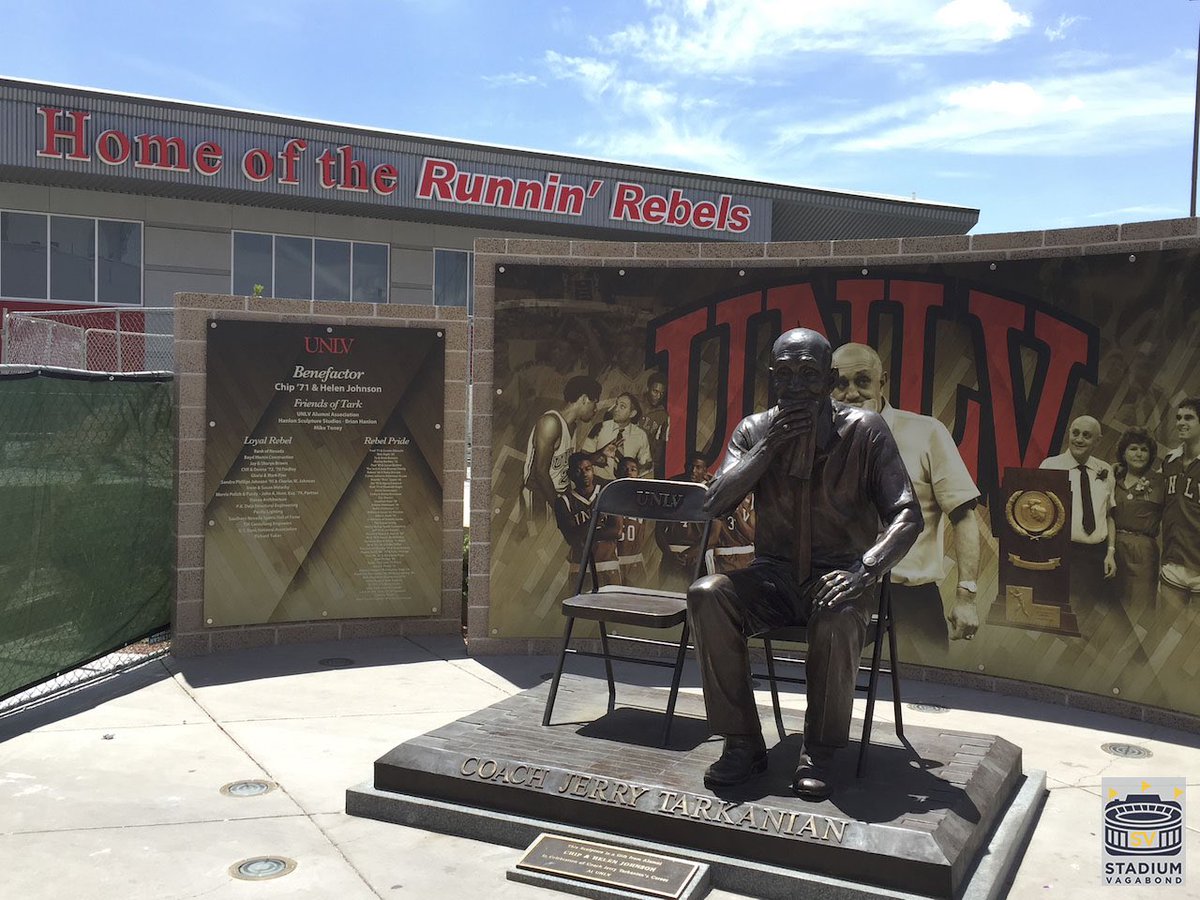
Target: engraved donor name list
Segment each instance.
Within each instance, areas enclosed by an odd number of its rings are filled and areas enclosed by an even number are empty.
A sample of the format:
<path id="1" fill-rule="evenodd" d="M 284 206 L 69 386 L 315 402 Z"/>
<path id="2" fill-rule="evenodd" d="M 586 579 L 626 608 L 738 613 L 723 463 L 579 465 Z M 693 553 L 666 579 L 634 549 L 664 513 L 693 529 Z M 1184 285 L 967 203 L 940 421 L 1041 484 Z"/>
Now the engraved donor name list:
<path id="1" fill-rule="evenodd" d="M 210 321 L 207 335 L 204 571 L 206 624 L 219 625 L 433 614 L 440 604 L 444 332 L 433 328 L 355 327 L 222 320 Z"/>

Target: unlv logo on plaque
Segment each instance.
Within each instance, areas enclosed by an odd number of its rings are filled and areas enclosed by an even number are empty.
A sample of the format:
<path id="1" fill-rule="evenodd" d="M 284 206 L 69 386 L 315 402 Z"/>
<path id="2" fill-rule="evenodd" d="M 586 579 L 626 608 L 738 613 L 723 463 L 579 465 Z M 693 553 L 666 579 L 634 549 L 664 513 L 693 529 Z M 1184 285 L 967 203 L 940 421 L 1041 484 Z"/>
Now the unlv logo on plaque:
<path id="1" fill-rule="evenodd" d="M 989 622 L 1072 636 L 1080 634 L 1075 614 L 1070 607 L 1070 574 L 1067 556 L 1070 536 L 1070 490 L 1067 472 L 1053 470 L 1008 468 L 1005 472 L 1001 493 L 1004 512 L 1003 526 L 999 529 L 1000 545 L 999 590 L 989 616 Z"/>

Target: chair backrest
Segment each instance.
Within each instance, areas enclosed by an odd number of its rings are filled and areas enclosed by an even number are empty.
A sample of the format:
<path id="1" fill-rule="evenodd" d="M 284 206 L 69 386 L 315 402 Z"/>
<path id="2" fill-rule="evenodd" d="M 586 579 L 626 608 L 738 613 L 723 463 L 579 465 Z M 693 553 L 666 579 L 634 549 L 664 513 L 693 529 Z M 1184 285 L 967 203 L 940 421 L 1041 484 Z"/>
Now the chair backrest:
<path id="1" fill-rule="evenodd" d="M 704 502 L 707 494 L 706 485 L 699 483 L 662 480 L 625 478 L 611 482 L 602 489 L 594 505 L 584 546 L 578 580 L 575 589 L 576 594 L 582 593 L 587 571 L 591 570 L 594 590 L 599 590 L 599 580 L 593 549 L 598 522 L 602 515 L 613 515 L 661 521 L 704 523 L 700 547 L 707 546 L 711 533 L 713 516 L 704 510 Z M 698 578 L 703 561 L 702 552 L 697 559 L 693 579 Z"/>
<path id="2" fill-rule="evenodd" d="M 596 513 L 649 519 L 657 521 L 704 522 L 713 517 L 703 507 L 707 492 L 705 485 L 698 483 L 648 479 L 625 478 L 611 482 L 602 489 L 596 503 Z"/>

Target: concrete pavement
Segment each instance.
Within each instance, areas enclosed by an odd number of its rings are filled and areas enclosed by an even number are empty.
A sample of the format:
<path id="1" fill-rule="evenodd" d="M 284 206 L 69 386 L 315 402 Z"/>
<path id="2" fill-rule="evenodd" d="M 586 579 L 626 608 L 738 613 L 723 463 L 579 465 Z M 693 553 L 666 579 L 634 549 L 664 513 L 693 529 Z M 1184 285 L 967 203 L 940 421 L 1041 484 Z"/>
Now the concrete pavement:
<path id="1" fill-rule="evenodd" d="M 186 660 L 163 658 L 0 720 L 0 885 L 6 898 L 325 898 L 438 897 L 465 886 L 489 898 L 548 898 L 548 891 L 504 879 L 521 851 L 344 815 L 345 788 L 369 779 L 373 760 L 398 743 L 539 683 L 554 663 L 546 657 L 467 657 L 458 639 L 425 637 L 281 646 Z M 905 708 L 906 723 L 999 734 L 1024 748 L 1025 768 L 1046 770 L 1050 794 L 1009 896 L 1091 899 L 1108 890 L 1113 898 L 1200 896 L 1200 736 L 1096 713 L 936 684 L 904 682 L 905 703 L 944 706 L 944 712 Z M 1188 782 L 1186 855 L 1193 870 L 1183 887 L 1102 886 L 1099 868 L 1102 776 L 1181 776 Z M 272 880 L 242 881 L 231 877 L 230 866 L 257 855 L 294 859 L 296 869 Z M 257 797 L 227 796 L 220 788 L 238 780 L 264 780 L 275 786 Z M 1129 743 L 1151 751 L 1147 759 L 1113 757 L 1100 748 L 1105 742 Z M 699 693 L 697 674 L 689 667 L 683 689 Z M 803 695 L 784 693 L 787 706 L 803 709 Z M 891 704 L 877 705 L 877 717 L 890 721 Z M 658 671 L 631 670 L 630 677 L 658 677 Z M 588 660 L 576 660 L 572 671 L 587 671 Z M 716 899 L 738 895 L 714 890 Z"/>

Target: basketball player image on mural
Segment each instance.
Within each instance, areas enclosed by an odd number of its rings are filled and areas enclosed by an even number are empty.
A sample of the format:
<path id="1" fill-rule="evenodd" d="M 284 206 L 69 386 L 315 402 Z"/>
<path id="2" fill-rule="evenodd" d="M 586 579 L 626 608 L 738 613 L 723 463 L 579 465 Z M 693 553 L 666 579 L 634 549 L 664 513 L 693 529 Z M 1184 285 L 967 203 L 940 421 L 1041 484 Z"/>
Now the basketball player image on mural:
<path id="1" fill-rule="evenodd" d="M 649 438 L 653 470 L 643 473 L 648 477 L 665 477 L 664 463 L 666 446 L 670 433 L 670 422 L 666 407 L 666 379 L 661 373 L 653 372 L 648 377 L 646 390 L 642 399 L 643 414 L 640 423 Z"/>
<path id="2" fill-rule="evenodd" d="M 556 500 L 570 488 L 568 473 L 569 458 L 575 447 L 575 430 L 578 425 L 591 422 L 595 415 L 601 391 L 599 383 L 588 375 L 576 375 L 567 381 L 562 391 L 563 404 L 560 408 L 548 410 L 539 417 L 528 437 L 523 479 L 523 502 L 527 534 L 535 534 Z"/>
<path id="3" fill-rule="evenodd" d="M 706 572 L 710 574 L 722 574 L 749 566 L 755 557 L 754 545 L 756 520 L 753 493 L 751 493 L 728 515 L 718 518 L 715 522 L 715 544 L 705 552 Z"/>
<path id="4" fill-rule="evenodd" d="M 621 394 L 627 392 L 637 398 L 645 389 L 648 374 L 642 364 L 641 335 L 619 332 L 612 335 L 608 343 L 612 348 L 612 362 L 601 371 L 598 377 L 605 397 L 615 398 Z"/>
<path id="5" fill-rule="evenodd" d="M 646 553 L 646 536 L 647 522 L 642 518 L 622 517 L 620 531 L 617 542 L 617 556 L 622 584 L 644 587 L 649 586 Z M 641 470 L 637 459 L 632 457 L 624 457 L 619 461 L 618 478 L 639 478 Z"/>
<path id="6" fill-rule="evenodd" d="M 972 640 L 981 624 L 977 604 L 981 532 L 976 512 L 980 494 L 946 426 L 937 418 L 894 408 L 887 398 L 888 375 L 876 350 L 864 344 L 847 343 L 833 351 L 833 365 L 838 374 L 832 392 L 834 400 L 879 413 L 894 436 L 920 505 L 925 526 L 913 545 L 892 571 L 893 605 L 899 640 L 918 649 L 918 658 L 929 651 L 946 651 L 950 640 Z M 957 581 L 948 613 L 939 588 L 947 573 L 945 543 L 947 523 L 950 529 L 957 566 Z"/>
<path id="7" fill-rule="evenodd" d="M 570 454 L 568 460 L 568 471 L 571 488 L 555 500 L 554 509 L 557 526 L 567 544 L 569 576 L 565 589 L 568 594 L 573 593 L 582 562 L 582 552 L 600 488 L 595 481 L 590 453 L 577 451 Z M 621 583 L 617 547 L 623 522 L 621 517 L 604 515 L 599 521 L 593 547 L 597 578 L 601 585 Z"/>
<path id="8" fill-rule="evenodd" d="M 1070 600 L 1085 638 L 1093 637 L 1100 616 L 1120 611 L 1112 604 L 1116 597 L 1112 579 L 1116 572 L 1114 557 L 1109 554 L 1114 478 L 1111 466 L 1093 454 L 1102 432 L 1099 420 L 1085 414 L 1074 419 L 1069 426 L 1066 451 L 1043 461 L 1039 468 L 1068 472 L 1071 497 L 1071 531 L 1069 548 Z"/>
<path id="9" fill-rule="evenodd" d="M 1200 398 L 1192 397 L 1179 402 L 1175 415 L 1175 427 L 1181 444 L 1164 457 L 1162 474 L 1165 482 L 1165 500 L 1162 519 L 1162 549 L 1159 598 L 1165 623 L 1188 610 L 1189 617 L 1194 618 L 1200 605 L 1200 467 L 1196 464 L 1200 455 Z M 1175 623 L 1182 628 L 1185 623 Z"/>
<path id="10" fill-rule="evenodd" d="M 672 522 L 658 522 L 655 529 L 655 540 L 663 555 L 660 565 L 660 587 L 665 590 L 685 592 L 692 581 L 698 556 L 707 549 L 700 546 L 703 535 L 703 527 L 698 523 Z M 707 484 L 710 479 L 707 459 L 701 454 L 693 454 L 688 461 L 688 471 L 674 480 Z"/>

